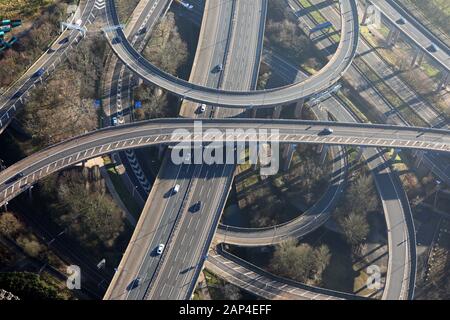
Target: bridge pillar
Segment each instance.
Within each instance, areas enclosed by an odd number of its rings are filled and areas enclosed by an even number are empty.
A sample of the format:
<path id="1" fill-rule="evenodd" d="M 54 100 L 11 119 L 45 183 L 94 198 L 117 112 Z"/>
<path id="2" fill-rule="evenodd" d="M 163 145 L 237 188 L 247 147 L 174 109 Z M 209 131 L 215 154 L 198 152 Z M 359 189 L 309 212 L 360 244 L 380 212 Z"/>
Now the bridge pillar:
<path id="1" fill-rule="evenodd" d="M 359 162 L 361 160 L 364 150 L 364 148 L 362 147 L 358 147 L 357 149 L 357 153 L 355 158 L 355 162 Z"/>
<path id="2" fill-rule="evenodd" d="M 416 159 L 414 164 L 417 168 L 418 167 L 421 165 L 423 159 L 424 153 L 422 150 L 418 150 L 415 154 Z"/>
<path id="3" fill-rule="evenodd" d="M 392 26 L 389 32 L 387 39 L 387 46 L 390 47 L 394 45 L 397 41 L 399 37 L 400 33 L 400 30 L 397 28 L 393 26 Z"/>
<path id="4" fill-rule="evenodd" d="M 297 102 L 295 108 L 294 113 L 294 117 L 297 118 L 301 118 L 304 102 L 304 99 L 301 99 L 301 100 Z"/>
<path id="5" fill-rule="evenodd" d="M 159 160 L 163 160 L 162 159 L 164 155 L 164 151 L 165 149 L 163 144 L 159 144 L 158 147 L 158 156 Z"/>
<path id="6" fill-rule="evenodd" d="M 361 25 L 369 25 L 374 24 L 377 29 L 381 28 L 381 12 L 375 8 L 372 4 L 370 4 L 365 9 Z"/>
<path id="7" fill-rule="evenodd" d="M 273 110 L 272 118 L 275 119 L 279 119 L 281 114 L 282 108 L 284 107 L 280 106 L 276 106 L 278 107 L 274 107 Z"/>
<path id="8" fill-rule="evenodd" d="M 293 155 L 295 151 L 297 145 L 295 144 L 286 144 L 282 145 L 283 150 L 282 154 L 283 164 L 282 170 L 284 171 L 288 171 L 290 167 L 292 161 Z"/>
<path id="9" fill-rule="evenodd" d="M 323 145 L 321 152 L 320 163 L 321 164 L 323 165 L 325 162 L 329 147 L 328 145 Z"/>
<path id="10" fill-rule="evenodd" d="M 412 60 L 411 65 L 411 67 L 415 67 L 413 66 L 417 63 L 419 65 L 421 64 L 424 56 L 424 52 L 419 48 L 417 48 Z"/>
<path id="11" fill-rule="evenodd" d="M 442 74 L 441 79 L 438 85 L 437 90 L 438 91 L 440 91 L 446 88 L 449 82 L 450 78 L 449 73 L 448 71 L 444 71 Z"/>

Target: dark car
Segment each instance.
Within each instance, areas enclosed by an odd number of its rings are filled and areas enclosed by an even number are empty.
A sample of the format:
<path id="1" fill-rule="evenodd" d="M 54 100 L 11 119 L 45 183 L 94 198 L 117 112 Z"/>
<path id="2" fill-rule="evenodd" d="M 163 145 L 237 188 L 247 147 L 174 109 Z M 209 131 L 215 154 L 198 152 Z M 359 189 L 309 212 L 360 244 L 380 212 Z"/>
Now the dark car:
<path id="1" fill-rule="evenodd" d="M 195 204 L 190 207 L 189 211 L 192 213 L 198 212 L 200 210 L 201 206 L 201 201 L 197 201 Z"/>
<path id="2" fill-rule="evenodd" d="M 436 45 L 432 44 L 426 48 L 428 51 L 433 53 L 437 52 L 437 49 Z"/>
<path id="3" fill-rule="evenodd" d="M 45 69 L 43 68 L 41 68 L 37 70 L 33 75 L 33 77 L 39 77 L 43 75 L 45 71 Z"/>
<path id="4" fill-rule="evenodd" d="M 319 132 L 319 135 L 331 135 L 333 133 L 333 129 L 329 128 L 324 128 L 323 130 Z"/>
<path id="5" fill-rule="evenodd" d="M 6 181 L 5 184 L 10 184 L 18 180 L 24 176 L 25 175 L 21 172 L 19 173 L 18 173 L 14 176 Z"/>

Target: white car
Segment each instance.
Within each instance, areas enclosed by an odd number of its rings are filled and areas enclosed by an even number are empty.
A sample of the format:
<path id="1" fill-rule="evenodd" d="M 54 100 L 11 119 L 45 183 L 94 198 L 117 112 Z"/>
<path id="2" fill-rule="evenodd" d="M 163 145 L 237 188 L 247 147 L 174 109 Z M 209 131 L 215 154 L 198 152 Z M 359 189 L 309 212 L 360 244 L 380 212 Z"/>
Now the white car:
<path id="1" fill-rule="evenodd" d="M 82 22 L 82 19 L 78 19 L 75 23 L 77 26 L 81 26 Z"/>
<path id="2" fill-rule="evenodd" d="M 180 185 L 178 184 L 176 184 L 173 189 L 173 193 L 175 194 L 178 193 L 179 189 L 180 189 Z"/>
<path id="3" fill-rule="evenodd" d="M 165 247 L 165 245 L 163 244 L 159 244 L 156 251 L 158 255 L 161 255 L 162 254 Z"/>
<path id="4" fill-rule="evenodd" d="M 180 1 L 181 4 L 186 8 L 190 10 L 193 9 L 193 5 L 190 4 L 186 2 Z"/>
<path id="5" fill-rule="evenodd" d="M 199 110 L 200 113 L 204 113 L 206 110 L 206 104 L 201 104 Z"/>

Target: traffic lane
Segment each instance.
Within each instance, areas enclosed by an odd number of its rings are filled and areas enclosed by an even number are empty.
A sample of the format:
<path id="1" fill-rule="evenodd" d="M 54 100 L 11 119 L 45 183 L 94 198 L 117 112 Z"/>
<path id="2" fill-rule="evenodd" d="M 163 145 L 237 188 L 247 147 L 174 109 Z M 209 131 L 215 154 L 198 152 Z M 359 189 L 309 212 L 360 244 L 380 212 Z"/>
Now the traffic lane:
<path id="1" fill-rule="evenodd" d="M 213 70 L 218 64 L 222 64 L 224 58 L 227 38 L 231 25 L 231 21 L 233 5 L 233 0 L 221 1 L 215 0 L 207 1 L 207 7 L 204 14 L 198 46 L 191 72 L 189 82 L 209 87 L 216 88 L 220 85 L 219 81 L 221 72 L 213 72 Z M 208 117 L 212 112 L 213 107 L 207 106 L 203 114 L 198 113 L 200 104 L 195 102 L 184 100 L 180 112 L 183 117 Z"/>
<path id="2" fill-rule="evenodd" d="M 168 226 L 170 226 L 170 221 L 174 219 L 173 215 L 165 215 L 167 209 L 173 214 L 175 207 L 176 199 L 183 196 L 186 192 L 186 183 L 182 182 L 187 180 L 192 173 L 192 169 L 183 171 L 179 166 L 174 173 L 176 178 L 172 179 L 157 179 L 150 194 L 126 251 L 112 282 L 105 298 L 108 299 L 124 299 L 136 297 L 140 294 L 147 281 L 145 271 L 156 267 L 160 257 L 150 255 L 154 248 L 155 243 L 157 243 L 165 233 Z M 138 287 L 134 288 L 131 284 L 137 277 L 141 277 L 144 281 Z M 170 191 L 174 187 L 174 183 L 180 183 L 180 190 L 178 194 L 171 194 Z M 165 161 L 164 166 L 169 163 L 171 161 Z M 122 269 L 127 265 L 127 270 Z M 136 263 L 130 263 L 130 261 L 136 261 Z"/>
<path id="3" fill-rule="evenodd" d="M 163 253 L 169 249 L 168 243 L 173 231 L 173 228 L 182 211 L 185 199 L 188 195 L 190 186 L 190 178 L 198 168 L 194 165 L 177 166 L 172 164 L 171 161 L 167 161 L 167 166 L 163 169 L 183 172 L 183 177 L 172 179 L 163 179 L 168 183 L 157 185 L 157 191 L 153 197 L 149 197 L 148 201 L 152 203 L 148 209 L 142 213 L 150 215 L 159 210 L 161 211 L 160 216 L 162 217 L 157 231 L 151 240 L 148 246 L 147 252 L 143 260 L 132 260 L 135 261 L 142 261 L 137 273 L 142 280 L 141 284 L 133 293 L 128 295 L 126 299 L 137 300 L 142 300 L 146 294 L 149 287 L 154 279 L 155 273 L 161 260 L 162 255 L 156 255 L 156 249 L 160 243 L 166 246 Z M 173 188 L 176 184 L 180 185 L 180 190 L 175 194 L 173 194 Z M 164 204 L 163 198 L 168 199 Z"/>
<path id="4" fill-rule="evenodd" d="M 214 165 L 210 166 L 204 165 L 200 177 L 196 178 L 197 180 L 189 206 L 190 207 L 198 201 L 202 202 L 200 211 L 196 212 L 184 211 L 184 216 L 179 228 L 176 232 L 176 236 L 173 240 L 173 250 L 171 250 L 159 274 L 152 291 L 148 298 L 151 299 L 186 299 L 193 278 L 203 263 L 203 252 L 205 248 L 206 240 L 213 235 L 217 224 L 212 223 L 221 215 L 216 210 L 221 210 L 220 201 L 223 196 L 222 188 L 217 188 L 217 183 L 224 183 L 233 177 L 231 174 L 235 166 L 226 165 L 228 166 Z"/>

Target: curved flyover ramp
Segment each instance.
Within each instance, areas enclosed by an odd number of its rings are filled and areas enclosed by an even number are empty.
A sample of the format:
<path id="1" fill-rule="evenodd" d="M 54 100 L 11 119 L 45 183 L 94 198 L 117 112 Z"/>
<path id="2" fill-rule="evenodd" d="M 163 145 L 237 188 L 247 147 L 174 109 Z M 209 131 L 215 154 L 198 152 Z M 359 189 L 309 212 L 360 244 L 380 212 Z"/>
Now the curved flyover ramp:
<path id="1" fill-rule="evenodd" d="M 282 300 L 286 299 L 293 300 L 362 300 L 367 298 L 348 293 L 341 292 L 328 289 L 311 286 L 292 280 L 277 276 L 258 267 L 224 250 L 223 251 L 220 245 L 211 250 L 205 263 L 206 268 L 233 284 L 248 292 L 270 300 Z"/>
<path id="2" fill-rule="evenodd" d="M 11 166 L 0 173 L 0 206 L 16 196 L 40 179 L 51 173 L 73 165 L 82 161 L 115 151 L 168 143 L 172 144 L 189 141 L 200 144 L 204 143 L 222 141 L 248 142 L 255 141 L 287 143 L 306 143 L 336 145 L 348 145 L 428 150 L 450 152 L 450 130 L 383 125 L 292 120 L 252 119 L 215 119 L 203 120 L 201 131 L 198 127 L 200 122 L 190 119 L 157 119 L 98 130 L 66 141 L 47 148 L 28 157 Z M 324 126 L 333 130 L 333 134 L 323 135 Z M 261 135 L 253 133 L 262 130 Z"/>
<path id="3" fill-rule="evenodd" d="M 333 171 L 330 178 L 330 183 L 326 191 L 315 204 L 298 217 L 284 223 L 273 226 L 261 228 L 243 228 L 229 225 L 219 224 L 216 234 L 216 239 L 229 244 L 244 246 L 260 246 L 277 244 L 289 238 L 300 238 L 306 235 L 320 227 L 328 220 L 344 189 L 346 172 L 347 168 L 345 150 L 339 147 L 338 153 L 333 155 Z"/>
<path id="4" fill-rule="evenodd" d="M 359 27 L 357 7 L 355 0 L 339 0 L 342 20 L 342 31 L 339 45 L 335 54 L 325 67 L 313 76 L 301 82 L 279 88 L 255 91 L 230 91 L 210 88 L 190 83 L 169 74 L 159 69 L 143 57 L 128 41 L 123 31 L 119 28 L 105 28 L 105 34 L 112 49 L 124 64 L 143 79 L 181 97 L 194 101 L 209 104 L 236 108 L 249 107 L 265 107 L 281 105 L 300 100 L 327 89 L 339 80 L 350 65 L 356 53 L 359 36 Z M 107 7 L 107 23 L 109 27 L 120 24 L 117 14 L 114 1 L 109 0 Z"/>

